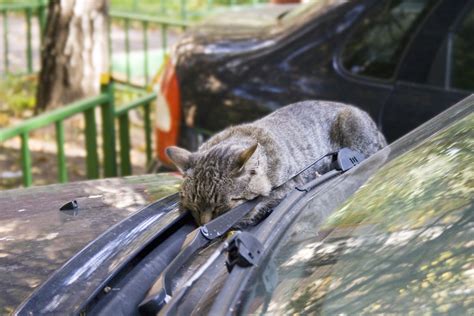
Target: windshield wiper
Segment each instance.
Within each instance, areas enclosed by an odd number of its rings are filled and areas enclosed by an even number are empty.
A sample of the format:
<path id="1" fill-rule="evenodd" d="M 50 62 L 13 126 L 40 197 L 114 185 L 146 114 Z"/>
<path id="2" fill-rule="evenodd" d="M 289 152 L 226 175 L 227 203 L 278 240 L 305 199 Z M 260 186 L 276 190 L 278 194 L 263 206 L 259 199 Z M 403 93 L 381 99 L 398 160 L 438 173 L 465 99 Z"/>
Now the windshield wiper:
<path id="1" fill-rule="evenodd" d="M 310 199 L 314 196 L 315 188 L 351 169 L 363 161 L 366 158 L 361 154 L 348 148 L 343 148 L 333 155 L 332 169 L 320 176 L 304 185 L 296 187 L 287 196 L 275 209 L 269 217 L 273 217 L 271 222 L 264 223 L 253 236 L 244 236 L 251 245 L 256 245 L 259 251 L 257 256 L 250 261 L 243 258 L 238 258 L 242 252 L 238 249 L 230 249 L 233 251 L 228 253 L 227 266 L 234 262 L 230 269 L 231 271 L 219 293 L 215 299 L 209 312 L 212 315 L 227 315 L 232 314 L 228 311 L 237 311 L 242 293 L 246 292 L 248 282 L 255 273 L 257 267 L 261 265 L 263 261 L 268 259 L 268 254 L 274 242 L 284 234 L 289 226 L 300 213 L 301 207 L 295 207 L 295 205 L 305 205 L 305 199 Z M 274 282 L 268 278 L 267 283 L 271 285 Z M 265 284 L 266 275 L 260 275 L 263 279 Z"/>
<path id="2" fill-rule="evenodd" d="M 177 275 L 179 270 L 191 259 L 195 253 L 211 243 L 211 242 L 224 235 L 229 231 L 249 213 L 257 204 L 263 200 L 263 197 L 257 197 L 238 206 L 211 221 L 209 223 L 198 228 L 188 235 L 179 254 L 170 264 L 161 275 L 152 287 L 145 298 L 139 306 L 140 313 L 149 314 L 156 314 L 170 301 L 173 296 L 173 278 Z M 289 178 L 287 182 L 292 180 L 326 157 L 333 156 L 332 170 L 311 181 L 304 185 L 295 187 L 295 189 L 303 194 L 308 192 L 315 187 L 350 169 L 359 163 L 364 160 L 364 156 L 359 153 L 347 148 L 342 148 L 341 150 L 323 155 L 307 166 Z M 244 262 L 235 258 L 228 264 L 229 272 L 235 263 Z M 179 291 L 180 296 L 184 294 L 186 288 L 192 285 L 192 282 L 188 282 L 187 286 Z M 235 250 L 235 243 L 232 248 Z"/>
<path id="3" fill-rule="evenodd" d="M 173 294 L 172 287 L 172 279 L 186 262 L 198 251 L 208 245 L 214 240 L 224 235 L 257 205 L 262 200 L 261 196 L 250 201 L 248 201 L 232 209 L 226 213 L 216 218 L 207 224 L 198 228 L 188 235 L 179 254 L 170 264 L 155 283 L 145 298 L 139 306 L 140 312 L 145 313 L 155 314 L 169 301 Z"/>

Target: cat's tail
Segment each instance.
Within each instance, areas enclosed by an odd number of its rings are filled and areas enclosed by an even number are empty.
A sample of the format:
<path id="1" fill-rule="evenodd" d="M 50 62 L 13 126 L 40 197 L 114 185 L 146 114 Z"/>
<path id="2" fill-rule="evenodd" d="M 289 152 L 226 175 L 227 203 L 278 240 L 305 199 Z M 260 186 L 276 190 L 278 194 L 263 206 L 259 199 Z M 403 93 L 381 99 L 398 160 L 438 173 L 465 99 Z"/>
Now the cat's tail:
<path id="1" fill-rule="evenodd" d="M 331 130 L 331 139 L 337 144 L 342 147 L 348 147 L 369 156 L 376 152 L 387 145 L 385 138 L 369 115 L 365 112 L 355 107 L 351 106 L 343 109 L 338 115 Z"/>

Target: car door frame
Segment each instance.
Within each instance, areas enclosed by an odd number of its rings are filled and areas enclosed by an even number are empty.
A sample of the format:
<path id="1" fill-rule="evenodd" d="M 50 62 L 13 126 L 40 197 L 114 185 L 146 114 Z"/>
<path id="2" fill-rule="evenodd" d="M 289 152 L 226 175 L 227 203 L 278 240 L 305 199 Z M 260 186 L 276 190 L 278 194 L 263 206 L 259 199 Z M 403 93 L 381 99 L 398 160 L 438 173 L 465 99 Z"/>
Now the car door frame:
<path id="1" fill-rule="evenodd" d="M 452 104 L 457 102 L 469 95 L 471 92 L 450 87 L 448 77 L 450 57 L 450 52 L 448 47 L 449 39 L 458 27 L 466 13 L 466 8 L 472 8 L 473 0 L 466 3 L 456 3 L 457 7 L 452 7 L 453 2 L 448 0 L 441 0 L 422 23 L 412 38 L 397 68 L 393 92 L 383 108 L 381 121 L 384 133 L 391 142 L 400 136 L 393 133 L 394 127 L 398 125 L 401 130 L 410 130 L 416 122 L 421 123 L 433 117 L 444 110 Z M 429 42 L 432 47 L 425 47 L 426 39 L 430 34 L 430 30 L 440 18 L 440 14 L 445 11 L 447 7 L 451 7 L 455 16 L 447 19 L 439 30 L 443 29 L 442 33 L 431 34 L 437 38 Z M 428 76 L 435 66 L 440 72 L 438 82 L 430 82 Z M 399 110 L 403 112 L 406 120 L 402 122 L 393 120 Z M 427 50 L 436 52 L 429 61 L 425 58 L 420 61 L 420 55 L 427 55 Z M 416 104 L 410 108 L 406 106 L 404 100 L 411 98 L 410 105 Z M 420 73 L 419 62 L 423 63 L 422 68 L 425 73 Z M 418 101 L 425 106 L 421 111 L 418 107 Z M 441 53 L 441 58 L 437 55 Z"/>
<path id="2" fill-rule="evenodd" d="M 381 78 L 373 76 L 361 75 L 355 74 L 348 70 L 343 64 L 342 59 L 342 55 L 349 42 L 353 37 L 357 30 L 359 25 L 364 18 L 371 15 L 373 10 L 377 10 L 380 1 L 367 1 L 366 4 L 369 8 L 362 14 L 358 18 L 354 25 L 353 29 L 346 33 L 337 48 L 333 57 L 333 65 L 334 69 L 341 77 L 343 79 L 347 81 L 372 87 L 387 90 L 387 94 L 385 98 L 381 103 L 381 107 L 377 114 L 377 118 L 375 120 L 380 130 L 383 126 L 383 117 L 386 104 L 388 103 L 395 91 L 399 70 L 404 59 L 411 47 L 413 41 L 431 14 L 431 12 L 428 13 L 418 25 L 403 49 L 401 56 L 399 58 L 393 74 L 390 78 Z"/>

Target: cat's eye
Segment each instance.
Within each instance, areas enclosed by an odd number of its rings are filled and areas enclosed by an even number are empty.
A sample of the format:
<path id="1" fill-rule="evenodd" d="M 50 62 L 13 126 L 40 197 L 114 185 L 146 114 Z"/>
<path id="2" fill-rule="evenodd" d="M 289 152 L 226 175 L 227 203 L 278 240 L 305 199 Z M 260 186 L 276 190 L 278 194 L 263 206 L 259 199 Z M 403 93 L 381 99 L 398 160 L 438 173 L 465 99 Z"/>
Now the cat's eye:
<path id="1" fill-rule="evenodd" d="M 250 170 L 249 174 L 250 172 L 250 176 L 251 174 L 252 176 L 257 174 L 256 171 L 257 170 Z"/>

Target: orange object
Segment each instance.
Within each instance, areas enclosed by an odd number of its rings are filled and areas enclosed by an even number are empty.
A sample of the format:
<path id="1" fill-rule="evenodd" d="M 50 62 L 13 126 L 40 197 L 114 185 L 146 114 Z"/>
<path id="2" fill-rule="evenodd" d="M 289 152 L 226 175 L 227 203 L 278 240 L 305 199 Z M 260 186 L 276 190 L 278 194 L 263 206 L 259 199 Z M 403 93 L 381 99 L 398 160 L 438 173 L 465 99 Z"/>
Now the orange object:
<path id="1" fill-rule="evenodd" d="M 166 165 L 171 166 L 172 164 L 165 154 L 165 150 L 167 146 L 177 145 L 178 141 L 181 120 L 180 95 L 178 80 L 172 61 L 169 58 L 165 60 L 164 69 L 160 76 L 158 88 L 158 94 L 156 108 L 156 123 L 155 127 L 156 151 L 156 155 L 160 161 Z"/>

